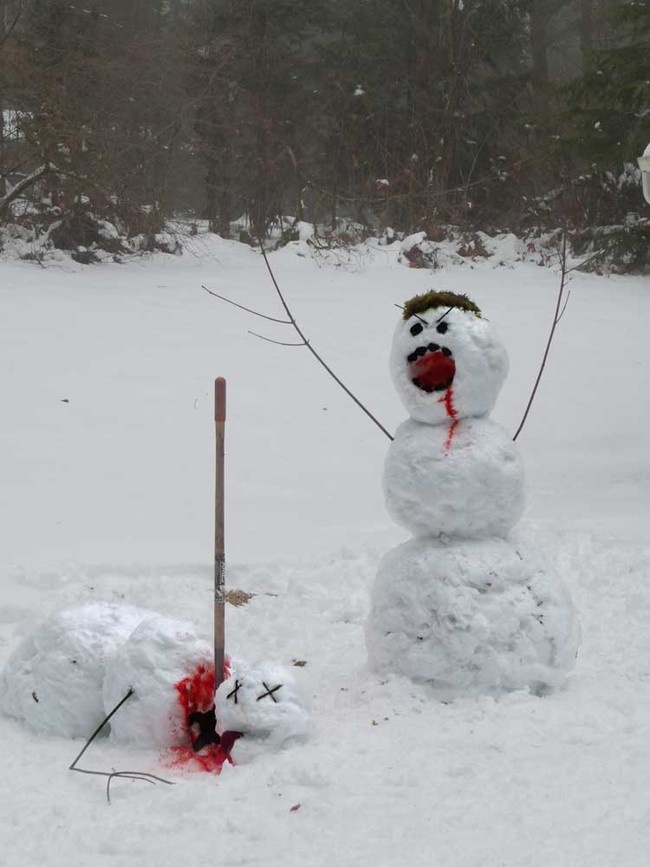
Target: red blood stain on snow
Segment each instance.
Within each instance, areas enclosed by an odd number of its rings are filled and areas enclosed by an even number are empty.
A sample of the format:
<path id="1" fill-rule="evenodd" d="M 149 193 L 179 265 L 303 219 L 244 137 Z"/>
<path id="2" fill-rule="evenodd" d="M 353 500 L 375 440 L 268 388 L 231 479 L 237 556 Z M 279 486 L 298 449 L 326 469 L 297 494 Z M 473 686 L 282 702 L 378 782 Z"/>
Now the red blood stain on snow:
<path id="1" fill-rule="evenodd" d="M 450 451 L 453 439 L 457 427 L 459 423 L 458 420 L 454 420 L 450 425 L 448 431 L 447 437 L 445 443 L 445 451 L 447 455 Z"/>
<path id="2" fill-rule="evenodd" d="M 195 672 L 176 683 L 175 688 L 178 694 L 178 701 L 183 710 L 185 727 L 189 729 L 189 717 L 193 712 L 208 712 L 214 703 L 215 681 L 214 668 L 199 665 Z"/>
<path id="3" fill-rule="evenodd" d="M 171 747 L 169 759 L 166 763 L 169 768 L 180 768 L 218 774 L 220 773 L 225 763 L 233 764 L 232 757 L 219 745 L 209 745 L 198 753 L 194 752 L 191 746 L 184 746 Z"/>
<path id="4" fill-rule="evenodd" d="M 224 739 L 223 745 L 210 744 L 197 753 L 193 751 L 189 727 L 189 716 L 195 712 L 204 713 L 210 711 L 214 704 L 214 667 L 199 665 L 195 671 L 175 684 L 179 704 L 183 711 L 184 730 L 187 734 L 187 744 L 170 748 L 167 766 L 173 768 L 184 768 L 219 774 L 224 763 L 233 763 L 230 754 L 234 738 Z M 230 676 L 229 659 L 224 664 L 224 679 Z"/>
<path id="5" fill-rule="evenodd" d="M 455 408 L 453 401 L 453 386 L 449 386 L 444 396 L 437 401 L 444 404 L 448 417 L 452 420 L 450 425 L 445 443 L 445 450 L 447 454 L 451 447 L 454 435 L 460 420 L 457 419 L 457 411 Z"/>

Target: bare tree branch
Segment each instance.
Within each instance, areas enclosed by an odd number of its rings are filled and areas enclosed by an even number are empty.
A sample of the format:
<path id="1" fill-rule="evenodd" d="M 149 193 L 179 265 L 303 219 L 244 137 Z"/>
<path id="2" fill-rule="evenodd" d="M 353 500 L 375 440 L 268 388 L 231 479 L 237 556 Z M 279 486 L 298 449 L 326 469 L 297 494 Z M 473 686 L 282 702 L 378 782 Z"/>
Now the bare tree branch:
<path id="1" fill-rule="evenodd" d="M 293 324 L 288 320 L 279 319 L 261 313 L 231 300 L 209 289 L 204 285 L 201 286 L 205 291 L 223 301 L 237 307 L 261 318 L 274 322 L 282 324 Z"/>
<path id="2" fill-rule="evenodd" d="M 219 299 L 262 318 L 272 321 L 293 326 L 301 339 L 300 343 L 287 343 L 271 339 L 250 331 L 248 332 L 258 338 L 277 345 L 288 346 L 306 347 L 318 362 L 354 402 L 392 442 L 393 437 L 390 433 L 341 380 L 313 347 L 297 322 L 290 309 L 280 288 L 270 264 L 262 239 L 258 235 L 258 240 L 264 261 L 277 294 L 288 318 L 284 320 L 267 316 L 230 300 L 202 286 L 205 291 Z"/>
<path id="3" fill-rule="evenodd" d="M 301 347 L 309 345 L 303 341 L 298 343 L 288 342 L 283 342 L 272 339 L 264 336 L 255 332 L 248 330 L 250 331 L 246 332 L 258 338 L 267 342 L 272 343 L 276 345 L 294 347 Z"/>
<path id="4" fill-rule="evenodd" d="M 567 291 L 567 295 L 563 305 L 562 309 L 557 318 L 558 325 L 564 315 L 565 312 L 571 295 L 571 290 Z"/>
<path id="5" fill-rule="evenodd" d="M 556 328 L 562 317 L 566 309 L 570 294 L 570 291 L 564 301 L 564 305 L 562 305 L 568 272 L 566 251 L 567 245 L 567 231 L 565 226 L 562 233 L 562 242 L 560 254 L 561 272 L 561 276 L 555 311 L 550 331 L 545 350 L 536 380 L 522 419 L 513 437 L 513 441 L 517 439 L 525 423 L 529 413 L 542 377 L 549 354 Z"/>
<path id="6" fill-rule="evenodd" d="M 373 422 L 391 441 L 395 438 L 387 430 L 378 420 L 340 379 L 333 371 L 311 344 L 301 329 L 291 311 L 286 301 L 273 272 L 263 243 L 261 237 L 258 237 L 261 251 L 268 271 L 278 296 L 285 311 L 291 323 L 308 349 L 317 361 L 354 402 Z"/>
<path id="7" fill-rule="evenodd" d="M 20 0 L 16 14 L 12 22 L 7 29 L 0 39 L 0 49 L 8 41 L 17 25 L 20 18 L 22 14 L 23 8 L 22 0 Z"/>
<path id="8" fill-rule="evenodd" d="M 31 174 L 23 179 L 14 186 L 10 192 L 0 199 L 0 213 L 4 212 L 12 201 L 19 197 L 24 191 L 50 173 L 58 171 L 53 165 L 48 162 L 41 166 Z"/>

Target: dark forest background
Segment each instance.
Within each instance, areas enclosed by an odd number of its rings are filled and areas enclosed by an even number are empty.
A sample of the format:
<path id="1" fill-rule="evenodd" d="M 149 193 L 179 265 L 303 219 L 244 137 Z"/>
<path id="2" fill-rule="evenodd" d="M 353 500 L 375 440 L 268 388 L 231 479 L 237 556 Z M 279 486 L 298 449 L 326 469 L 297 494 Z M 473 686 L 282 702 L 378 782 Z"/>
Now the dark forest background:
<path id="1" fill-rule="evenodd" d="M 208 220 L 212 230 L 229 237 L 236 219 L 248 215 L 251 236 L 264 235 L 282 215 L 314 223 L 330 232 L 353 223 L 371 230 L 426 231 L 433 240 L 450 224 L 470 230 L 527 232 L 565 224 L 584 245 L 598 233 L 624 232 L 648 250 L 648 235 L 636 161 L 650 139 L 650 3 L 609 0 L 179 0 L 0 0 L 0 223 L 21 222 L 48 231 L 54 221 L 62 246 L 81 243 L 91 220 L 105 220 L 126 235 L 157 233 L 172 215 Z"/>

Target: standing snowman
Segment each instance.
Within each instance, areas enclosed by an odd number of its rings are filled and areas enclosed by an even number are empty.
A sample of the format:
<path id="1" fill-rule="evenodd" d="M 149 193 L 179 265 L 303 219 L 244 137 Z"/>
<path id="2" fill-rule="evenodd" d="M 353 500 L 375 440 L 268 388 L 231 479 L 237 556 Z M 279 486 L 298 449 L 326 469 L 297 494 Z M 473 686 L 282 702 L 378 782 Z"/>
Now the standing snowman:
<path id="1" fill-rule="evenodd" d="M 398 429 L 385 461 L 384 488 L 387 509 L 395 521 L 413 533 L 414 538 L 386 554 L 380 562 L 365 633 L 371 667 L 380 672 L 391 671 L 433 684 L 442 697 L 526 689 L 539 695 L 560 684 L 575 658 L 578 642 L 578 626 L 569 596 L 559 579 L 507 537 L 525 509 L 523 465 L 511 437 L 488 417 L 508 372 L 507 354 L 477 306 L 465 296 L 446 292 L 431 292 L 408 300 L 394 335 L 390 361 L 391 374 L 399 396 L 411 416 Z"/>

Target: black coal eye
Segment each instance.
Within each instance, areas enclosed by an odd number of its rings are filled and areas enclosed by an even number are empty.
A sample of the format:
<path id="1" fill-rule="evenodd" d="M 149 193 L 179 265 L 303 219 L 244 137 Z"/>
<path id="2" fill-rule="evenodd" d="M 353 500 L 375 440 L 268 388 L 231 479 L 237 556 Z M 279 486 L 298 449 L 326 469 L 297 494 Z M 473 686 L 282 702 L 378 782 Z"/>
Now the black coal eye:
<path id="1" fill-rule="evenodd" d="M 438 324 L 436 329 L 438 333 L 443 334 L 447 332 L 448 328 L 448 324 L 445 322 L 440 322 L 442 323 Z"/>
<path id="2" fill-rule="evenodd" d="M 411 335 L 416 336 L 422 332 L 423 330 L 423 326 L 422 324 L 418 322 L 411 326 L 410 331 Z"/>

